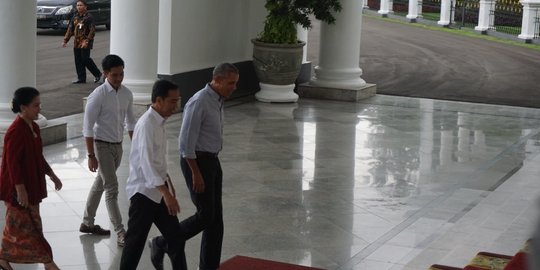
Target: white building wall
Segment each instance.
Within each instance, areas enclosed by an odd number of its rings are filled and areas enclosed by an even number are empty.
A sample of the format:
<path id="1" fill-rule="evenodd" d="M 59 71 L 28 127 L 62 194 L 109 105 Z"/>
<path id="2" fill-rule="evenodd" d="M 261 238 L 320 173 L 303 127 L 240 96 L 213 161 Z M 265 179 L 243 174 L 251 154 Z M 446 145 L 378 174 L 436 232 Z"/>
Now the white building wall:
<path id="1" fill-rule="evenodd" d="M 251 60 L 252 50 L 251 39 L 257 36 L 261 30 L 266 13 L 263 0 L 161 0 L 160 11 L 160 24 L 158 62 L 158 74 L 170 75 L 212 67 L 216 64 L 222 62 L 238 62 Z M 198 18 L 195 22 L 192 18 Z"/>

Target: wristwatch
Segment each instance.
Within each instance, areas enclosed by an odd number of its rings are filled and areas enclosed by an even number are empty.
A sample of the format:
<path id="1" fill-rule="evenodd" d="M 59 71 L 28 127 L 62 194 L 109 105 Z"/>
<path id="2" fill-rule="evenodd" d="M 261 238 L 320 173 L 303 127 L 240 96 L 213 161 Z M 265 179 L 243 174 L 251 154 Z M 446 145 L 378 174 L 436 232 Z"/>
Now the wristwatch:
<path id="1" fill-rule="evenodd" d="M 96 157 L 95 156 L 95 154 L 91 153 L 93 154 L 90 154 L 86 155 L 90 158 Z"/>

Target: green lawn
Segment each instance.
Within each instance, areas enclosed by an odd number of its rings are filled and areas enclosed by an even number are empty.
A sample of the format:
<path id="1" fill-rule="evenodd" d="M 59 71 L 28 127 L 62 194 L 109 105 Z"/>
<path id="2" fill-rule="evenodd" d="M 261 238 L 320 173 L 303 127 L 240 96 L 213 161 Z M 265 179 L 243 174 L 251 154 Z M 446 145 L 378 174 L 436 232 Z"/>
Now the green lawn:
<path id="1" fill-rule="evenodd" d="M 439 21 L 440 19 L 440 13 L 422 13 L 423 20 L 424 19 L 434 21 Z"/>

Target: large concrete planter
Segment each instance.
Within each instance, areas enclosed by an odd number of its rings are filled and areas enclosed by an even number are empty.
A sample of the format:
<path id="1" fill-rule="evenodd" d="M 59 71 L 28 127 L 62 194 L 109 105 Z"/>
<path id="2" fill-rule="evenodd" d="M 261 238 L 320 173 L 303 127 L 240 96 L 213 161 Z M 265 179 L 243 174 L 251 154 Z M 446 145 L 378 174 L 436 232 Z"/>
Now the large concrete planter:
<path id="1" fill-rule="evenodd" d="M 253 53 L 253 62 L 256 74 L 259 80 L 261 89 L 255 96 L 259 101 L 268 102 L 296 102 L 299 96 L 294 92 L 295 82 L 300 72 L 302 66 L 303 48 L 306 42 L 300 42 L 296 44 L 278 44 L 264 43 L 253 39 L 252 42 L 254 46 Z"/>

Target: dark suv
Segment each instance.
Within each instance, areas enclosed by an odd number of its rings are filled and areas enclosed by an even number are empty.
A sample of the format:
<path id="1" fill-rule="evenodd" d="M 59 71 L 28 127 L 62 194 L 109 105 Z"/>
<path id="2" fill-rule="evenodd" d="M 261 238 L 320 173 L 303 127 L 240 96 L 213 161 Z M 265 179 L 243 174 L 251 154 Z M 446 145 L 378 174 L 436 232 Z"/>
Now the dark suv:
<path id="1" fill-rule="evenodd" d="M 37 0 L 36 14 L 37 16 L 37 28 L 67 29 L 69 22 L 76 10 L 76 4 L 77 0 Z M 88 12 L 93 16 L 95 25 L 105 25 L 107 29 L 110 29 L 110 12 L 111 0 L 87 0 Z"/>

